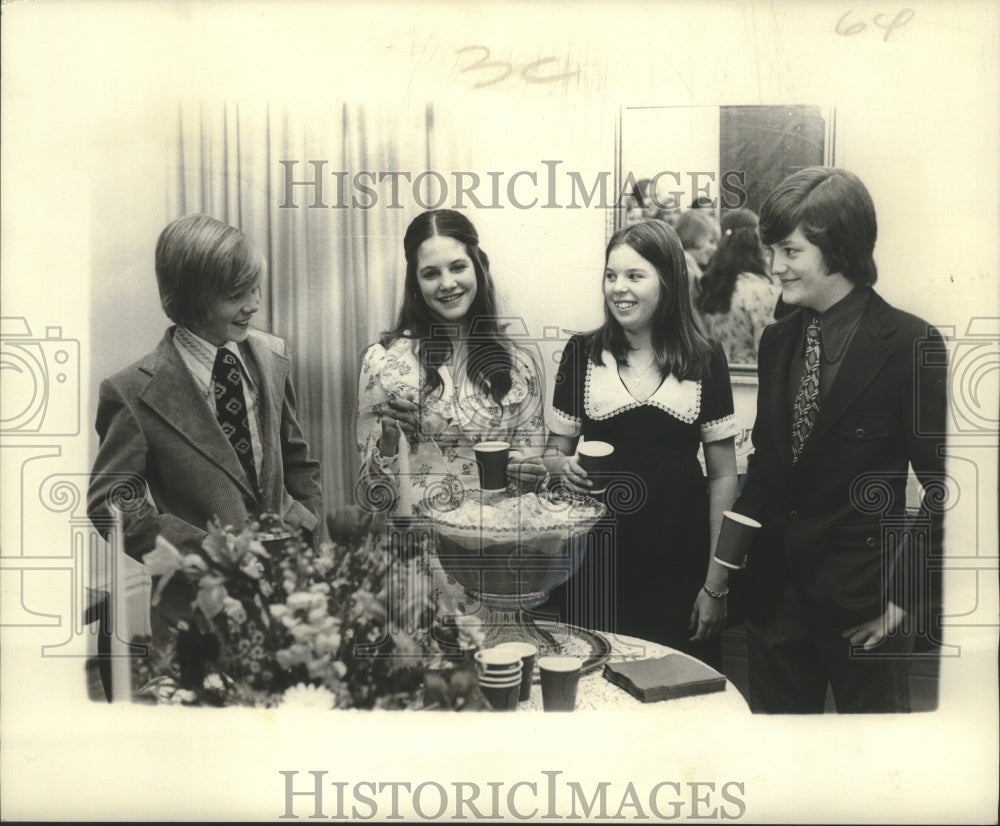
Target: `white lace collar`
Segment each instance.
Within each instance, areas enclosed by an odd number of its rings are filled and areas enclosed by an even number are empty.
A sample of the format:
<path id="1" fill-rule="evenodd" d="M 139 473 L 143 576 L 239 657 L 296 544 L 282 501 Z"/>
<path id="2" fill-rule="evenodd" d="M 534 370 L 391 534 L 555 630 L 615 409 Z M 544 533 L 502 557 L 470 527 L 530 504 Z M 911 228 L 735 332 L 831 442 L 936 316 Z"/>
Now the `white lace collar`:
<path id="1" fill-rule="evenodd" d="M 584 399 L 585 411 L 588 417 L 594 420 L 606 419 L 625 411 L 647 405 L 656 407 L 685 423 L 695 423 L 700 412 L 701 382 L 689 380 L 679 381 L 672 375 L 668 376 L 654 393 L 646 401 L 638 401 L 630 394 L 619 376 L 617 362 L 606 349 L 602 354 L 603 365 L 597 365 L 588 358 Z"/>

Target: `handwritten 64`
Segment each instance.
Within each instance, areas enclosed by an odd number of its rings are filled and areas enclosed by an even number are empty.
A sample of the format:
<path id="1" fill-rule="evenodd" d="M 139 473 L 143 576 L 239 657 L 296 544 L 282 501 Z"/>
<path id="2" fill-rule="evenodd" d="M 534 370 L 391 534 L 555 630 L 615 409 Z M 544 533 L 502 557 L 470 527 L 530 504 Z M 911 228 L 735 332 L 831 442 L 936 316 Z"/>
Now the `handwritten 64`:
<path id="1" fill-rule="evenodd" d="M 915 13 L 912 9 L 904 8 L 895 15 L 890 21 L 886 22 L 886 15 L 881 13 L 875 15 L 872 19 L 872 24 L 876 27 L 884 30 L 883 42 L 887 42 L 892 32 L 905 26 L 911 21 Z M 843 36 L 852 36 L 860 33 L 867 28 L 867 23 L 855 16 L 853 10 L 849 10 L 838 19 L 835 29 L 836 34 Z"/>

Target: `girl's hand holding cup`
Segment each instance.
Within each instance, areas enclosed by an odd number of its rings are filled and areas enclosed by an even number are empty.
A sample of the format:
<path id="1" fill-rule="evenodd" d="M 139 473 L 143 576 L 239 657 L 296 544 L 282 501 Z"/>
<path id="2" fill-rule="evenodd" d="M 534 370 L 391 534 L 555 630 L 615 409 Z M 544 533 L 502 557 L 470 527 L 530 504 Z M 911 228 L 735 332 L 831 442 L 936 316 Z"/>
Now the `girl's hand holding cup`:
<path id="1" fill-rule="evenodd" d="M 588 440 L 578 444 L 576 461 L 581 468 L 586 473 L 591 484 L 590 493 L 595 494 L 603 494 L 607 486 L 614 448 L 610 443 L 596 440 L 592 441 Z"/>
<path id="2" fill-rule="evenodd" d="M 575 493 L 584 494 L 588 494 L 593 484 L 589 479 L 587 473 L 579 464 L 576 457 L 566 456 L 561 472 L 563 485 Z"/>

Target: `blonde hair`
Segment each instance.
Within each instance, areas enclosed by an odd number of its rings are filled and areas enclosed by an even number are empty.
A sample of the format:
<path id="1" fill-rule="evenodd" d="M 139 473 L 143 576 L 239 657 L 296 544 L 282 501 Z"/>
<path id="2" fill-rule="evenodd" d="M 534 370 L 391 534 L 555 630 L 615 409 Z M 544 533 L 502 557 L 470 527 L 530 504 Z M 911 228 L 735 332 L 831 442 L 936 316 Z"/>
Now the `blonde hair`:
<path id="1" fill-rule="evenodd" d="M 167 316 L 177 324 L 190 325 L 205 322 L 210 305 L 233 294 L 242 292 L 256 284 L 266 271 L 266 261 L 263 255 L 239 229 L 206 215 L 196 214 L 174 220 L 160 233 L 155 249 L 155 268 L 161 304 Z"/>

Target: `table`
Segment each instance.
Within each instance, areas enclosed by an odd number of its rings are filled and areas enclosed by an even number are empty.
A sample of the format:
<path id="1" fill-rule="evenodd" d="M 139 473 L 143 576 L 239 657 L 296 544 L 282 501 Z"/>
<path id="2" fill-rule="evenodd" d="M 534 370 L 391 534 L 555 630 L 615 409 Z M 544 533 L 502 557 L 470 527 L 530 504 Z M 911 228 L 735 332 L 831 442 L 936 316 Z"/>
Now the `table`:
<path id="1" fill-rule="evenodd" d="M 724 713 L 747 715 L 751 713 L 747 702 L 733 683 L 727 679 L 725 691 L 655 702 L 644 703 L 604 678 L 603 667 L 581 677 L 578 689 L 576 709 L 588 711 L 623 711 L 661 714 L 666 710 L 711 714 Z M 609 661 L 616 662 L 658 657 L 673 653 L 692 659 L 696 659 L 666 646 L 619 634 L 602 633 L 612 647 Z M 537 681 L 533 683 L 530 699 L 518 705 L 518 710 L 543 711 L 541 686 Z"/>

